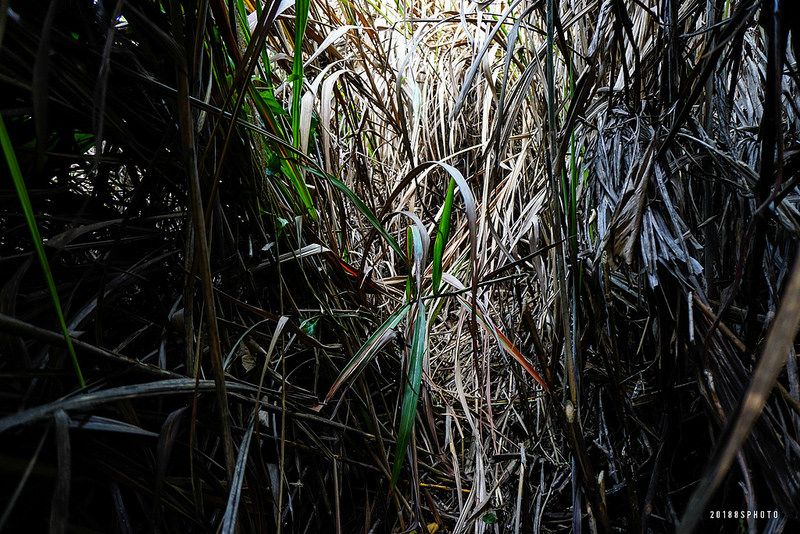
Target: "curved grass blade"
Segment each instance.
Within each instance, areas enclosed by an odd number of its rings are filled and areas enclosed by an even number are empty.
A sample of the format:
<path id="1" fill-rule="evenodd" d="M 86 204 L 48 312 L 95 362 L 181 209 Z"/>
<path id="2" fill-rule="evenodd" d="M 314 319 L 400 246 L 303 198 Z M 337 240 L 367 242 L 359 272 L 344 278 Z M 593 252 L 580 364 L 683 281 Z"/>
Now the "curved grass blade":
<path id="1" fill-rule="evenodd" d="M 235 357 L 237 348 L 241 345 L 245 338 L 254 330 L 263 324 L 269 321 L 269 319 L 264 319 L 257 322 L 246 330 L 247 331 L 243 332 L 236 342 L 231 348 L 226 357 L 223 364 L 223 369 L 227 370 L 230 365 Z"/>
<path id="2" fill-rule="evenodd" d="M 477 242 L 477 203 L 470 187 L 460 171 L 454 167 L 441 161 L 433 162 L 441 167 L 451 176 L 451 180 L 454 181 L 464 202 L 464 208 L 467 216 L 468 226 L 470 233 L 471 258 L 475 261 Z M 473 277 L 477 277 L 477 273 L 474 273 Z"/>
<path id="3" fill-rule="evenodd" d="M 436 163 L 444 169 L 451 177 L 455 182 L 464 203 L 464 208 L 467 218 L 469 234 L 470 250 L 470 260 L 472 264 L 472 275 L 471 292 L 473 301 L 477 302 L 478 269 L 477 246 L 478 233 L 477 226 L 477 203 L 469 185 L 461 173 L 455 167 L 440 161 Z"/>
<path id="4" fill-rule="evenodd" d="M 390 246 L 400 254 L 404 255 L 395 241 L 382 227 L 378 221 L 383 219 L 390 212 L 389 208 L 407 187 L 432 166 L 437 165 L 444 169 L 456 183 L 463 198 L 470 234 L 470 252 L 474 267 L 476 266 L 477 236 L 477 204 L 468 184 L 461 173 L 454 167 L 442 161 L 428 161 L 418 165 L 406 174 L 395 187 L 386 199 L 378 219 L 370 212 L 370 221 L 378 232 L 389 241 Z M 347 186 L 328 174 L 321 174 L 334 185 L 341 190 L 358 205 L 363 203 Z M 365 239 L 364 252 L 362 262 L 362 271 L 375 236 L 373 231 Z M 477 286 L 477 268 L 473 280 L 473 286 Z"/>
<path id="5" fill-rule="evenodd" d="M 394 456 L 394 461 L 392 470 L 391 487 L 394 487 L 398 479 L 403 464 L 403 460 L 413 429 L 418 400 L 420 395 L 422 371 L 426 348 L 427 326 L 427 318 L 424 301 L 418 300 L 409 356 L 408 372 L 403 397 L 400 423 Z"/>
<path id="6" fill-rule="evenodd" d="M 407 297 L 409 301 L 413 298 L 419 298 L 422 290 L 422 278 L 427 260 L 427 256 L 430 245 L 430 237 L 424 225 L 417 215 L 408 211 L 401 211 L 400 213 L 408 217 L 413 221 L 413 225 L 408 227 L 407 232 L 408 257 L 412 259 L 411 269 L 408 274 L 407 285 Z"/>
<path id="7" fill-rule="evenodd" d="M 85 393 L 80 395 L 63 398 L 50 403 L 34 407 L 12 414 L 0 419 L 0 433 L 10 429 L 32 423 L 50 416 L 60 410 L 68 411 L 77 410 L 83 410 L 96 406 L 117 401 L 164 395 L 172 395 L 201 392 L 215 392 L 215 380 L 197 380 L 193 378 L 178 378 L 138 384 L 134 384 Z M 239 392 L 252 392 L 255 388 L 249 385 L 235 382 L 229 382 L 228 391 Z"/>
<path id="8" fill-rule="evenodd" d="M 496 22 L 486 37 L 469 70 L 466 75 L 459 94 L 450 113 L 449 119 L 452 121 L 460 114 L 468 93 L 485 55 L 499 30 L 502 28 L 506 20 L 517 6 L 521 0 L 515 0 L 502 14 Z"/>
<path id="9" fill-rule="evenodd" d="M 405 210 L 398 213 L 406 216 L 412 221 L 414 230 L 414 252 L 412 255 L 414 266 L 424 267 L 427 262 L 427 257 L 430 246 L 430 236 L 423 222 L 415 213 Z"/>
<path id="10" fill-rule="evenodd" d="M 23 210 L 25 220 L 31 234 L 33 244 L 43 271 L 59 324 L 63 334 L 76 376 L 81 388 L 85 387 L 85 382 L 73 344 L 66 323 L 57 290 L 43 246 L 41 237 L 27 190 L 12 144 L 2 117 L 0 117 L 0 141 L 11 176 Z"/>
<path id="11" fill-rule="evenodd" d="M 135 435 L 149 437 L 158 437 L 158 434 L 144 429 L 138 426 L 120 421 L 110 418 L 94 415 L 88 415 L 71 419 L 68 425 L 72 428 L 95 431 Z"/>
<path id="12" fill-rule="evenodd" d="M 405 304 L 388 318 L 367 340 L 340 374 L 329 390 L 324 401 L 326 403 L 332 398 L 343 384 L 360 373 L 381 348 L 393 338 L 395 334 L 393 330 L 402 320 L 408 312 L 410 308 L 410 304 Z"/>

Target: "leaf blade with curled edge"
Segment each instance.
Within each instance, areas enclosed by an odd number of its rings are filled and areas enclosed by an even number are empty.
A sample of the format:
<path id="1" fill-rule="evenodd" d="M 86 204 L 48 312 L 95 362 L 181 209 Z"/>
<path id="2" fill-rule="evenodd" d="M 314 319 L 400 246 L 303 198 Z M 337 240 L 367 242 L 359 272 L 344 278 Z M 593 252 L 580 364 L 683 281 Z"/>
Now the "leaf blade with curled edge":
<path id="1" fill-rule="evenodd" d="M 422 371 L 426 348 L 427 328 L 427 317 L 424 302 L 419 300 L 415 318 L 409 357 L 408 373 L 403 396 L 400 423 L 394 456 L 394 461 L 390 486 L 394 487 L 398 479 L 403 463 L 403 458 L 409 443 L 413 429 L 417 406 L 420 394 Z"/>
<path id="2" fill-rule="evenodd" d="M 410 308 L 410 304 L 405 304 L 391 315 L 384 323 L 379 326 L 356 353 L 347 365 L 341 372 L 330 388 L 323 403 L 327 403 L 344 383 L 358 375 L 366 366 L 382 347 L 386 345 L 394 336 L 393 330 L 402 320 L 408 312 Z"/>
<path id="3" fill-rule="evenodd" d="M 400 213 L 408 217 L 413 221 L 413 225 L 409 226 L 407 232 L 408 250 L 407 254 L 411 261 L 412 270 L 409 270 L 407 288 L 413 284 L 415 290 L 414 299 L 418 298 L 422 289 L 422 277 L 427 260 L 428 250 L 430 247 L 430 237 L 424 225 L 419 217 L 415 214 L 409 211 L 401 211 Z"/>

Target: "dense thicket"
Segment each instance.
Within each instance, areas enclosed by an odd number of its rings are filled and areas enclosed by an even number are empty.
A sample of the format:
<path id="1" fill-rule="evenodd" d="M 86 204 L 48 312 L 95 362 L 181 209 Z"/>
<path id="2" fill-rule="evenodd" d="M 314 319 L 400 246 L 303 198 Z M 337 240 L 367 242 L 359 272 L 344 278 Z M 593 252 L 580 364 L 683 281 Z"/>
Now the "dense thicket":
<path id="1" fill-rule="evenodd" d="M 800 269 L 793 267 L 800 231 L 799 10 L 789 0 L 607 0 L 395 3 L 222 0 L 54 0 L 44 2 L 0 1 L 0 138 L 4 151 L 0 189 L 0 478 L 0 530 L 21 531 L 463 532 L 664 531 L 693 528 L 781 532 L 800 515 L 800 384 L 795 340 L 800 319 Z M 775 518 L 709 520 L 709 510 L 778 511 Z"/>

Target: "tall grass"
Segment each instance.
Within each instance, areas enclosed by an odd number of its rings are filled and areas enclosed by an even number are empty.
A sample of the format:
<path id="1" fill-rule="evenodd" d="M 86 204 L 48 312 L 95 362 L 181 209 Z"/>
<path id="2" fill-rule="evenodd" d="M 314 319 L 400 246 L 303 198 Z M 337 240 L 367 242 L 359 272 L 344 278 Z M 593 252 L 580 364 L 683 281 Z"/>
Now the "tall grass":
<path id="1" fill-rule="evenodd" d="M 711 509 L 778 509 L 776 520 L 744 519 L 736 528 L 779 532 L 798 511 L 800 386 L 795 345 L 798 217 L 797 11 L 790 2 L 539 1 L 382 3 L 146 0 L 142 2 L 7 3 L 0 19 L 0 88 L 5 96 L 0 135 L 17 194 L 0 195 L 0 262 L 6 274 L 0 296 L 2 379 L 7 384 L 1 416 L 5 508 L 0 523 L 10 529 L 121 531 L 433 532 L 692 531 Z M 83 386 L 74 347 L 91 388 L 79 390 L 56 356 L 65 344 Z M 36 254 L 48 283 L 28 271 Z M 53 306 L 63 335 L 51 331 Z"/>

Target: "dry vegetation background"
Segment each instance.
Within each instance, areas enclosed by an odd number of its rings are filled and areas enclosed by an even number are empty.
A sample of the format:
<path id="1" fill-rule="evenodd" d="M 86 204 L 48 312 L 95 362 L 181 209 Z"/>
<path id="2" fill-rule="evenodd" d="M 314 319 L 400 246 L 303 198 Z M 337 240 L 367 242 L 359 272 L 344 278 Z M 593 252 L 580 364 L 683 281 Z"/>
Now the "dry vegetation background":
<path id="1" fill-rule="evenodd" d="M 800 511 L 800 385 L 795 339 L 800 315 L 800 270 L 793 267 L 800 230 L 799 94 L 800 12 L 792 0 L 687 0 L 340 1 L 177 0 L 3 0 L 0 4 L 0 137 L 4 152 L 0 200 L 0 477 L 0 528 L 12 532 L 611 532 L 715 531 L 789 532 Z M 773 519 L 708 520 L 710 509 L 778 511 Z"/>

